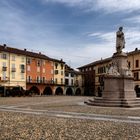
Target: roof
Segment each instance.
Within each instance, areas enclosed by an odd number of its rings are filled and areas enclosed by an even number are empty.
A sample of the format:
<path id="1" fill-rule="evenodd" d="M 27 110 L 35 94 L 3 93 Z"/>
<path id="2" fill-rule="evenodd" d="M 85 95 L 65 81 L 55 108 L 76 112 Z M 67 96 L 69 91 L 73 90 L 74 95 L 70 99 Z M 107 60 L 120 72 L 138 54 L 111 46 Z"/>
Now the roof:
<path id="1" fill-rule="evenodd" d="M 135 50 L 127 53 L 129 57 L 129 55 L 139 54 L 140 53 L 140 49 L 139 51 L 137 47 Z"/>
<path id="2" fill-rule="evenodd" d="M 112 59 L 112 57 L 109 57 L 109 58 L 98 60 L 83 66 L 82 66 L 77 69 L 86 68 L 91 66 L 95 66 L 99 64 L 102 64 L 106 62 L 110 62 Z"/>
<path id="3" fill-rule="evenodd" d="M 45 55 L 40 53 L 41 52 L 37 53 L 34 52 L 28 51 L 25 49 L 23 50 L 11 47 L 9 47 L 5 45 L 1 46 L 3 45 L 0 45 L 0 51 L 8 52 L 11 53 L 24 55 L 32 57 L 40 58 L 45 59 L 51 59 L 49 57 Z"/>
<path id="4" fill-rule="evenodd" d="M 0 45 L 0 51 L 8 52 L 11 53 L 23 55 L 31 57 L 33 57 L 37 58 L 50 60 L 58 62 L 65 63 L 65 62 L 62 61 L 64 60 L 60 60 L 52 58 L 49 57 L 44 54 L 40 53 L 42 52 L 37 53 L 29 51 L 28 51 L 25 49 L 23 50 L 11 47 L 10 47 L 5 44 L 4 45 Z"/>
<path id="5" fill-rule="evenodd" d="M 110 57 L 108 58 L 96 61 L 93 62 L 80 67 L 77 69 L 86 68 L 91 66 L 95 66 L 99 64 L 100 64 L 111 61 L 112 59 L 112 57 Z M 127 53 L 128 56 L 136 54 L 140 54 L 140 49 L 139 51 L 137 47 L 135 50 Z"/>

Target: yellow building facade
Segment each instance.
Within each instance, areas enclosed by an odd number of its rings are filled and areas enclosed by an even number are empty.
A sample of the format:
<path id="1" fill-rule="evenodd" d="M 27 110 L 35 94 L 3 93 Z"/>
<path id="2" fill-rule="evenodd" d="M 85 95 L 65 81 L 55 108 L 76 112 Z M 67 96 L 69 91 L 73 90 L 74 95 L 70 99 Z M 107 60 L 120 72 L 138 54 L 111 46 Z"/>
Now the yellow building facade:
<path id="1" fill-rule="evenodd" d="M 59 85 L 63 85 L 64 83 L 65 67 L 65 63 L 62 61 L 56 61 L 54 60 L 53 64 L 54 62 L 53 66 L 54 64 L 54 83 Z"/>
<path id="2" fill-rule="evenodd" d="M 17 51 L 18 52 L 13 52 L 13 50 L 8 48 L 5 46 L 1 46 L 0 51 L 0 86 L 9 87 L 7 88 L 18 87 L 23 87 L 21 88 L 26 89 L 26 56 L 22 54 L 21 54 Z"/>
<path id="3" fill-rule="evenodd" d="M 53 58 L 53 62 L 54 70 L 53 72 L 54 76 L 53 80 L 54 82 L 54 91 L 55 95 L 63 95 L 64 94 L 65 78 L 64 80 L 65 74 L 65 62 L 62 61 L 64 60 L 59 60 L 61 61 L 54 59 Z"/>

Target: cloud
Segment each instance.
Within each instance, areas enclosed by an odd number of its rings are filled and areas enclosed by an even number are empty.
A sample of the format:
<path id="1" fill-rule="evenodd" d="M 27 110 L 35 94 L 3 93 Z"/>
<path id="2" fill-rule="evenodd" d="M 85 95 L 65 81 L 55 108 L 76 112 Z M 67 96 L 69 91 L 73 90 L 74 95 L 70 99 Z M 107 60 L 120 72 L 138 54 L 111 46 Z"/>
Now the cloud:
<path id="1" fill-rule="evenodd" d="M 132 0 L 134 1 L 126 0 L 98 0 L 97 3 L 97 9 L 103 9 L 105 11 L 110 12 L 108 13 L 115 12 L 123 11 L 126 12 L 130 12 L 138 10 L 140 10 L 140 1 L 138 0 Z"/>
<path id="2" fill-rule="evenodd" d="M 63 23 L 51 22 L 50 23 L 48 19 L 44 21 L 36 17 L 30 16 L 25 10 L 21 9 L 13 2 L 9 3 L 3 0 L 3 4 L 0 8 L 0 18 L 1 16 L 0 24 L 0 41 L 3 45 L 5 43 L 12 47 L 22 48 L 27 48 L 27 50 L 32 50 L 36 52 L 40 51 L 45 54 L 51 57 L 59 59 L 64 58 L 62 59 L 75 68 L 79 66 L 84 65 L 93 61 L 103 58 L 110 57 L 115 51 L 115 31 L 110 30 L 107 32 L 103 30 L 95 31 L 94 27 L 88 29 L 86 24 L 80 23 L 80 26 L 85 26 L 84 31 L 82 27 L 80 33 L 69 35 L 62 33 L 60 25 L 63 27 Z M 48 2 L 57 2 L 65 4 L 69 6 L 76 6 L 84 9 L 97 11 L 103 10 L 106 12 L 117 12 L 121 11 L 120 14 L 122 14 L 122 11 L 133 11 L 138 10 L 140 6 L 139 4 L 140 2 L 136 0 L 131 2 L 126 0 L 119 1 L 115 0 L 94 0 L 96 1 L 90 0 L 48 0 L 42 0 Z M 140 39 L 140 28 L 138 27 L 133 28 L 128 26 L 129 27 L 125 27 L 126 46 L 126 50 L 131 50 L 136 47 L 140 44 L 139 37 Z M 139 22 L 139 16 L 134 15 L 136 16 L 125 19 L 124 21 L 128 23 L 132 23 L 135 19 L 135 22 Z M 87 33 L 83 36 L 82 32 L 92 31 L 93 28 L 93 32 Z M 46 19 L 48 15 L 41 15 Z M 2 1 L 0 1 L 1 6 Z M 72 23 L 68 24 L 71 25 Z"/>
<path id="3" fill-rule="evenodd" d="M 134 16 L 127 18 L 126 18 L 122 21 L 126 22 L 139 24 L 140 22 L 140 15 L 136 15 L 138 16 Z"/>
<path id="4" fill-rule="evenodd" d="M 102 42 L 110 44 L 110 43 L 115 41 L 115 32 L 94 32 L 92 33 L 88 33 L 87 36 L 89 37 L 93 37 L 98 39 Z"/>
<path id="5" fill-rule="evenodd" d="M 86 11 L 95 11 L 102 10 L 108 13 L 123 11 L 124 12 L 132 12 L 138 10 L 140 10 L 140 1 L 138 0 L 132 0 L 134 1 L 126 0 L 93 0 L 95 1 L 91 0 L 85 0 L 87 1 L 83 0 L 42 0 L 45 2 L 54 2 L 61 3 L 65 4 L 69 6 L 78 6 L 78 7 L 86 9 Z"/>

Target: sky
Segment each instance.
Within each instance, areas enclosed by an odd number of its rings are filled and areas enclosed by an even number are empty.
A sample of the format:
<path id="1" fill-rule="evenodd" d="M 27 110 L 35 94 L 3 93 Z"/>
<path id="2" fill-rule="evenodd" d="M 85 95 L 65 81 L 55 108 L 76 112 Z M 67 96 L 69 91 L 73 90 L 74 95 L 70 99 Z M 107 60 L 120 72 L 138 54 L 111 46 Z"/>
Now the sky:
<path id="1" fill-rule="evenodd" d="M 98 60 L 113 56 L 112 55 L 115 51 L 116 37 L 116 33 L 119 27 L 123 25 L 123 31 L 125 35 L 125 40 L 126 42 L 124 51 L 127 52 L 132 51 L 140 47 L 140 1 L 136 0 L 130 1 L 132 0 L 0 0 L 0 44 L 6 44 L 11 47 L 22 49 L 26 48 L 27 50 L 35 52 L 41 52 L 46 55 L 53 58 L 60 59 L 62 58 L 70 67 L 76 68 L 92 62 Z"/>

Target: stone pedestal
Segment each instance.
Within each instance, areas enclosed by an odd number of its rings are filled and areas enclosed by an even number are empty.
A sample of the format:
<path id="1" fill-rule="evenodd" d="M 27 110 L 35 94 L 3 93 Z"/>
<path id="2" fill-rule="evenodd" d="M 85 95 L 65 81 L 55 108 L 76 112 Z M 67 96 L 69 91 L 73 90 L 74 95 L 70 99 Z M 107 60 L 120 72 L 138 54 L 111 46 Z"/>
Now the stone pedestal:
<path id="1" fill-rule="evenodd" d="M 127 58 L 127 54 L 122 52 L 123 53 L 117 54 L 119 53 L 114 53 L 113 57 L 112 58 L 112 64 L 116 66 L 118 71 L 120 75 L 126 75 L 126 71 L 128 70 Z"/>
<path id="2" fill-rule="evenodd" d="M 140 99 L 136 99 L 136 94 L 134 90 L 134 80 L 131 72 L 128 67 L 127 60 L 127 55 L 124 53 L 115 53 L 112 58 L 112 65 L 107 75 L 104 76 L 104 90 L 101 98 L 96 97 L 94 100 L 90 100 L 87 102 L 86 103 L 90 105 L 104 106 L 121 107 L 131 107 L 140 106 Z"/>
<path id="3" fill-rule="evenodd" d="M 102 98 L 106 100 L 108 99 L 111 100 L 121 100 L 119 99 L 123 100 L 121 99 L 127 100 L 136 99 L 136 95 L 134 90 L 134 86 L 133 79 L 132 77 L 122 76 L 112 76 L 108 75 L 104 77 L 104 89 Z"/>

